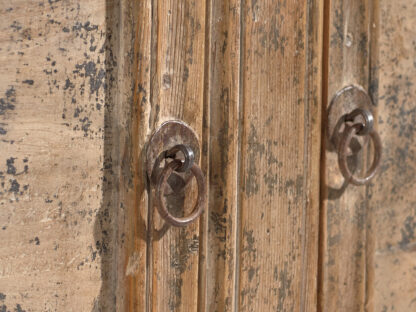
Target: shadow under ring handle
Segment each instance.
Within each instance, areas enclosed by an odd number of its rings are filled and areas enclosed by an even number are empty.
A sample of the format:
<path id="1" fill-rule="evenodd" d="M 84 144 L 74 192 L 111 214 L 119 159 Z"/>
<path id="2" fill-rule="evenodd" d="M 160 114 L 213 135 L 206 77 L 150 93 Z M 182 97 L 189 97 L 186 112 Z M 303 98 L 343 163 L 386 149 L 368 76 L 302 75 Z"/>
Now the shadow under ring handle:
<path id="1" fill-rule="evenodd" d="M 180 227 L 181 226 L 185 226 L 193 222 L 203 213 L 206 199 L 206 186 L 204 174 L 198 165 L 194 163 L 189 169 L 195 177 L 197 182 L 198 190 L 198 194 L 197 201 L 195 205 L 193 210 L 190 215 L 183 217 L 176 217 L 171 214 L 168 210 L 165 203 L 164 198 L 164 194 L 163 190 L 165 189 L 169 176 L 171 175 L 173 171 L 181 167 L 184 164 L 179 160 L 175 158 L 172 162 L 167 162 L 160 175 L 156 185 L 156 205 L 159 213 L 164 220 L 171 225 Z"/>
<path id="2" fill-rule="evenodd" d="M 358 186 L 367 184 L 376 174 L 380 166 L 382 153 L 382 146 L 380 138 L 377 132 L 373 129 L 367 133 L 373 141 L 374 145 L 374 157 L 373 162 L 370 168 L 364 177 L 357 177 L 353 175 L 350 170 L 347 163 L 347 159 L 348 147 L 350 144 L 352 137 L 357 134 L 359 135 L 363 128 L 363 124 L 357 123 L 350 126 L 346 125 L 346 128 L 342 136 L 339 144 L 338 153 L 338 162 L 340 170 L 345 179 L 353 184 Z"/>

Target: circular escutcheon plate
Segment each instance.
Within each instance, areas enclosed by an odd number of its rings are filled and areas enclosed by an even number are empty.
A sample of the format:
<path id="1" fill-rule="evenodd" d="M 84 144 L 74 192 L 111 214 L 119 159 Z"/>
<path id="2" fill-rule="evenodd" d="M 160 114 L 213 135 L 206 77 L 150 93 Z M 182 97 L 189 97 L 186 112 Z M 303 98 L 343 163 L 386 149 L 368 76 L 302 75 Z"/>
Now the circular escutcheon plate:
<path id="1" fill-rule="evenodd" d="M 200 150 L 198 138 L 196 134 L 188 125 L 181 121 L 174 120 L 165 122 L 154 132 L 150 139 L 146 152 L 147 163 L 146 168 L 148 176 L 152 184 L 155 185 L 162 169 L 163 170 L 165 153 L 167 151 L 176 145 L 181 144 L 191 147 L 194 152 L 195 158 L 195 163 L 199 163 L 200 154 Z M 174 177 L 172 173 L 171 183 L 169 183 L 172 189 L 172 190 L 166 190 L 165 194 L 169 193 L 176 187 L 181 188 L 185 186 L 192 177 L 192 173 L 188 172 L 181 173 L 177 172 L 174 172 Z"/>
<path id="2" fill-rule="evenodd" d="M 336 150 L 339 142 L 340 135 L 343 130 L 342 128 L 345 116 L 357 108 L 361 108 L 369 111 L 374 114 L 374 107 L 371 99 L 365 90 L 361 86 L 355 85 L 351 85 L 346 87 L 345 87 L 337 92 L 332 99 L 328 109 L 327 134 L 328 146 L 330 150 Z M 365 145 L 369 139 L 365 136 L 361 138 L 362 144 Z"/>

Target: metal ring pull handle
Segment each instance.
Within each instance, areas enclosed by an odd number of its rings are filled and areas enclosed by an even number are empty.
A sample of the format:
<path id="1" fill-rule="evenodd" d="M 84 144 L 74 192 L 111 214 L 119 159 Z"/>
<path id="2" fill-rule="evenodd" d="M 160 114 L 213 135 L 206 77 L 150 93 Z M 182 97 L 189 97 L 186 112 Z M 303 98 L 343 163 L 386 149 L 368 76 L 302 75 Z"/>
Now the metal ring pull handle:
<path id="1" fill-rule="evenodd" d="M 172 225 L 177 226 L 185 226 L 191 223 L 197 219 L 202 213 L 205 205 L 206 191 L 205 179 L 202 171 L 198 165 L 194 163 L 190 168 L 190 170 L 195 177 L 197 182 L 198 188 L 198 198 L 193 210 L 190 215 L 183 217 L 176 217 L 171 214 L 168 210 L 165 204 L 164 199 L 164 195 L 163 191 L 165 188 L 168 179 L 174 170 L 178 170 L 183 164 L 181 160 L 175 159 L 174 160 L 166 164 L 159 178 L 158 182 L 156 186 L 156 192 L 157 208 L 162 218 L 167 222 Z"/>
<path id="2" fill-rule="evenodd" d="M 361 116 L 363 120 L 363 123 L 355 123 L 351 126 L 346 123 L 344 132 L 343 133 L 338 148 L 338 162 L 340 170 L 346 180 L 350 181 L 353 185 L 363 185 L 368 183 L 376 174 L 380 166 L 382 153 L 382 146 L 380 138 L 377 132 L 373 128 L 374 118 L 370 111 L 360 109 L 356 109 L 345 117 L 345 122 L 353 122 L 357 116 Z M 371 166 L 364 177 L 357 177 L 352 174 L 348 166 L 347 161 L 348 146 L 350 145 L 351 140 L 354 135 L 369 135 L 373 141 L 374 147 L 374 158 Z"/>
<path id="3" fill-rule="evenodd" d="M 146 152 L 147 164 L 146 164 L 149 181 L 154 189 L 155 203 L 157 209 L 161 217 L 165 220 L 166 224 L 177 226 L 185 226 L 197 220 L 204 210 L 206 201 L 207 191 L 206 183 L 204 175 L 198 164 L 200 157 L 200 146 L 197 135 L 190 126 L 181 121 L 175 120 L 171 120 L 163 123 L 152 135 L 148 143 Z M 168 209 L 168 203 L 175 204 L 180 204 L 180 202 L 172 202 L 176 197 L 167 198 L 166 196 L 174 193 L 183 192 L 194 176 L 197 182 L 198 194 L 192 212 L 188 215 L 181 217 L 174 216 Z"/>

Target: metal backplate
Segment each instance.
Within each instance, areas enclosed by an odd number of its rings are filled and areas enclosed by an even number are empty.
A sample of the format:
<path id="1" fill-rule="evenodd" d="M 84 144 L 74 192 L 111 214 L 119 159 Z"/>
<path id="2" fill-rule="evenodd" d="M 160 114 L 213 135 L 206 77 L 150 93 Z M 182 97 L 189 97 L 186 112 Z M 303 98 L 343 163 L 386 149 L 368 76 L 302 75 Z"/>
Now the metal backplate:
<path id="1" fill-rule="evenodd" d="M 148 144 L 146 153 L 147 163 L 146 167 L 148 176 L 152 184 L 155 185 L 160 173 L 164 166 L 165 162 L 165 152 L 172 148 L 174 146 L 180 144 L 186 145 L 192 148 L 195 156 L 195 162 L 198 164 L 200 156 L 200 148 L 198 138 L 195 132 L 186 124 L 183 122 L 174 120 L 165 122 L 154 132 Z M 183 173 L 174 172 L 168 182 L 171 189 L 166 189 L 165 194 L 173 193 L 171 191 L 178 191 L 184 187 L 189 182 L 193 175 L 188 171 Z"/>
<path id="2" fill-rule="evenodd" d="M 337 92 L 332 99 L 328 109 L 327 132 L 327 138 L 328 142 L 327 146 L 330 151 L 336 151 L 339 142 L 340 134 L 343 130 L 345 116 L 357 108 L 361 108 L 369 111 L 374 114 L 374 108 L 371 99 L 365 90 L 361 86 L 355 85 L 352 85 L 345 87 Z M 360 138 L 360 146 L 367 144 L 368 140 L 367 136 Z"/>

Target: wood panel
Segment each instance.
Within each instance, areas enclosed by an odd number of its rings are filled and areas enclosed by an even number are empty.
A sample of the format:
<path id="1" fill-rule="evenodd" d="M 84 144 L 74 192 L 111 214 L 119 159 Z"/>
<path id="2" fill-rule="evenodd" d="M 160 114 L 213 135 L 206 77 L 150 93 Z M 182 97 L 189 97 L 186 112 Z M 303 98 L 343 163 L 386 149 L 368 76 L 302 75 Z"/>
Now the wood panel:
<path id="1" fill-rule="evenodd" d="M 244 139 L 251 128 L 242 112 L 253 107 L 251 101 L 240 99 L 240 93 L 247 97 L 240 81 L 250 81 L 250 70 L 240 71 L 240 60 L 253 67 L 261 59 L 265 68 L 266 57 L 245 58 L 250 49 L 246 45 L 241 55 L 241 14 L 249 14 L 249 8 L 236 1 L 208 2 L 209 14 L 204 3 L 148 0 L 114 2 L 110 0 L 90 3 L 88 7 L 76 1 L 50 1 L 26 7 L 23 1 L 13 3 L 13 7 L 3 6 L 8 18 L 4 19 L 3 54 L 5 89 L 1 104 L 1 134 L 5 143 L 2 203 L 9 209 L 2 212 L 4 239 L 19 247 L 3 250 L 2 309 L 40 309 L 75 310 L 194 311 L 197 305 L 201 311 L 235 311 L 239 304 L 244 309 L 255 309 L 255 304 L 242 303 L 247 280 L 242 279 L 242 289 L 237 296 L 239 276 L 238 262 L 246 257 L 238 242 L 239 222 L 250 222 L 246 215 L 238 219 L 238 207 L 243 202 L 238 170 L 245 170 L 240 163 L 240 147 L 251 150 L 251 143 Z M 277 306 L 289 306 L 295 302 L 291 294 L 295 289 L 300 300 L 297 310 L 314 306 L 316 275 L 317 158 L 319 147 L 319 99 L 321 4 L 317 2 L 309 5 L 283 4 L 285 12 L 265 12 L 270 34 L 255 43 L 259 49 L 265 42 L 282 74 L 291 71 L 290 96 L 281 96 L 282 106 L 300 128 L 296 143 L 304 150 L 274 187 L 285 185 L 285 190 L 294 192 L 284 200 L 299 210 L 292 220 L 297 224 L 300 238 L 295 245 L 285 244 L 293 253 L 296 264 L 277 273 L 276 290 L 281 295 Z M 149 186 L 146 182 L 144 151 L 149 136 L 164 120 L 180 119 L 190 124 L 199 135 L 203 149 L 201 165 L 209 173 L 210 195 L 208 211 L 202 218 L 202 228 L 197 223 L 184 229 L 170 228 L 165 232 L 158 231 L 163 224 L 148 198 Z M 287 17 L 299 32 L 295 39 L 281 39 L 273 26 L 275 19 Z M 283 163 L 275 160 L 274 150 L 285 143 L 269 144 L 274 136 L 258 122 L 258 128 L 265 136 L 270 147 L 265 156 L 277 169 Z M 291 173 L 306 174 L 301 187 L 288 178 Z M 179 200 L 189 207 L 196 193 L 187 191 Z M 257 79 L 275 83 L 278 76 L 268 72 Z M 256 34 L 246 33 L 244 40 L 252 40 L 265 33 L 260 29 Z M 22 273 L 27 285 L 15 273 L 22 264 L 29 267 Z M 44 251 L 22 254 L 23 248 L 36 250 L 45 246 Z M 272 101 L 267 100 L 263 105 L 276 114 Z M 286 274 L 293 274 L 293 286 L 286 285 Z M 271 91 L 273 96 L 286 87 L 279 80 L 279 87 Z M 270 233 L 282 241 L 284 236 L 272 229 Z M 36 236 L 22 240 L 22 231 Z M 269 267 L 258 273 L 267 279 Z M 199 232 L 204 249 L 199 253 Z M 211 26 L 206 28 L 206 15 L 210 16 Z M 265 175 L 265 183 L 272 187 L 272 181 Z M 291 111 L 293 102 L 297 105 L 296 113 Z M 274 256 L 286 258 L 284 251 Z M 258 302 L 266 297 L 262 290 Z M 283 29 L 288 37 L 290 26 Z M 255 234 L 260 241 L 264 233 Z M 286 122 L 281 133 L 288 130 Z M 270 246 L 262 245 L 266 253 Z M 275 154 L 284 158 L 289 154 Z"/>
<path id="2" fill-rule="evenodd" d="M 380 0 L 377 26 L 379 47 L 372 56 L 374 60 L 374 73 L 372 82 L 378 113 L 378 127 L 383 145 L 383 161 L 381 171 L 375 182 L 371 184 L 368 192 L 370 208 L 373 216 L 374 250 L 371 266 L 373 272 L 370 286 L 374 290 L 368 301 L 372 311 L 416 311 L 416 196 L 415 192 L 416 178 L 416 85 L 415 74 L 416 44 L 415 40 L 416 2 L 402 0 L 393 2 L 385 0 Z"/>
<path id="3" fill-rule="evenodd" d="M 88 1 L 88 5 L 76 0 L 30 2 L 19 0 L 12 3 L 1 1 L 0 96 L 0 239 L 8 244 L 0 246 L 0 308 L 7 311 L 72 310 L 196 311 L 209 311 L 316 310 L 316 284 L 319 162 L 321 111 L 320 101 L 322 14 L 322 2 L 299 3 L 294 1 L 164 1 L 160 0 Z M 328 24 L 324 96 L 324 105 L 341 86 L 356 82 L 369 89 L 378 106 L 379 126 L 385 153 L 380 176 L 367 188 L 343 187 L 334 152 L 325 152 L 322 216 L 319 311 L 412 311 L 415 305 L 415 194 L 414 93 L 414 41 L 415 4 L 404 0 L 391 4 L 388 0 L 368 1 L 327 1 Z M 161 220 L 148 198 L 143 152 L 150 133 L 167 119 L 182 119 L 197 131 L 203 148 L 201 164 L 210 181 L 208 208 L 200 222 L 183 229 L 171 228 L 160 234 Z M 195 184 L 177 199 L 189 208 L 195 197 Z"/>
<path id="4" fill-rule="evenodd" d="M 295 1 L 244 1 L 242 9 L 242 83 L 241 97 L 242 105 L 242 123 L 239 208 L 241 226 L 239 234 L 239 311 L 316 311 L 317 238 L 318 234 L 320 130 L 321 101 L 320 97 L 321 81 L 322 5 L 320 1 L 299 2 Z"/>
<path id="5" fill-rule="evenodd" d="M 202 122 L 203 118 L 205 57 L 205 28 L 206 8 L 205 1 L 189 0 L 184 1 L 168 0 L 154 0 L 152 4 L 152 46 L 150 99 L 152 106 L 149 117 L 151 129 L 155 130 L 163 121 L 174 119 L 182 120 L 191 126 L 199 136 L 201 146 L 203 146 Z M 148 293 L 150 302 L 149 311 L 195 311 L 198 300 L 199 227 L 199 221 L 184 228 L 171 227 L 165 231 L 161 230 L 164 224 L 153 205 L 149 222 L 151 234 L 149 248 L 151 248 L 148 265 L 151 276 L 151 282 Z M 177 195 L 176 202 L 185 204 L 185 212 L 192 210 L 196 194 L 196 185 L 181 194 Z M 201 150 L 202 158 L 206 158 L 206 151 Z"/>
<path id="6" fill-rule="evenodd" d="M 146 52 L 146 37 L 139 38 L 141 28 L 146 22 L 146 1 L 106 1 L 105 56 L 105 69 L 106 73 L 104 115 L 103 193 L 102 206 L 98 213 L 94 231 L 104 251 L 101 263 L 101 274 L 102 284 L 95 311 L 112 310 L 121 311 L 127 309 L 144 311 L 146 293 L 141 291 L 133 292 L 136 288 L 146 288 L 146 271 L 142 269 L 146 264 L 146 224 L 142 218 L 147 212 L 147 206 L 138 204 L 147 200 L 144 184 L 143 171 L 138 169 L 137 165 L 142 158 L 140 152 L 149 131 L 139 131 L 139 118 L 143 115 L 146 108 L 145 103 L 139 103 L 137 97 L 141 93 L 136 93 L 139 83 L 143 83 L 145 69 L 138 66 L 140 52 L 136 46 L 140 45 Z M 148 130 L 146 122 L 141 121 L 141 126 Z M 141 64 L 145 68 L 144 60 Z M 138 253 L 143 250 L 143 254 Z"/>
<path id="7" fill-rule="evenodd" d="M 321 213 L 321 231 L 320 240 L 321 248 L 319 300 L 319 311 L 363 311 L 365 304 L 366 278 L 367 227 L 370 223 L 371 218 L 366 208 L 368 203 L 366 187 L 359 187 L 347 184 L 339 171 L 337 160 L 337 153 L 330 147 L 326 132 L 323 144 L 322 178 L 321 193 L 322 202 Z M 332 0 L 326 2 L 325 14 L 327 19 L 324 58 L 324 81 L 323 91 L 324 119 L 332 97 L 337 91 L 348 85 L 357 84 L 368 90 L 370 73 L 369 68 L 371 31 L 372 1 L 357 1 Z M 366 156 L 362 150 L 356 156 L 355 164 L 359 171 L 366 168 Z"/>
<path id="8" fill-rule="evenodd" d="M 206 119 L 209 126 L 209 145 L 207 146 L 209 158 L 209 174 L 208 178 L 210 189 L 208 203 L 208 210 L 203 217 L 204 223 L 201 233 L 202 244 L 205 248 L 201 249 L 201 267 L 199 311 L 236 311 L 236 289 L 237 275 L 236 271 L 237 257 L 236 253 L 238 224 L 237 213 L 238 202 L 237 198 L 238 190 L 238 163 L 239 155 L 238 148 L 240 111 L 239 107 L 240 77 L 240 27 L 241 3 L 237 0 L 215 0 L 210 2 L 209 26 L 207 30 L 209 37 L 209 43 L 207 59 L 209 71 L 207 79 Z"/>
<path id="9" fill-rule="evenodd" d="M 111 88 L 119 109 L 113 120 L 118 126 L 119 137 L 115 136 L 113 141 L 120 141 L 120 137 L 126 139 L 114 148 L 119 152 L 121 177 L 120 182 L 124 197 L 120 197 L 118 220 L 118 235 L 117 239 L 118 255 L 112 259 L 117 264 L 118 274 L 115 282 L 117 286 L 116 299 L 116 311 L 146 311 L 150 303 L 148 295 L 149 274 L 148 265 L 148 248 L 149 240 L 148 213 L 149 201 L 148 194 L 147 175 L 145 171 L 145 150 L 147 141 L 151 133 L 150 114 L 154 106 L 150 103 L 151 83 L 151 55 L 152 5 L 151 0 L 129 1 L 120 1 L 120 10 L 112 10 L 115 25 L 118 31 L 112 37 L 115 47 L 120 46 L 117 63 L 118 75 L 114 77 L 118 83 L 116 88 Z"/>
<path id="10" fill-rule="evenodd" d="M 0 94 L 0 151 L 0 207 L 1 238 L 0 269 L 0 310 L 5 311 L 49 311 L 58 310 L 91 311 L 100 305 L 100 291 L 103 279 L 101 269 L 112 250 L 111 243 L 112 231 L 104 238 L 98 230 L 100 215 L 106 204 L 103 199 L 104 183 L 103 179 L 106 89 L 106 7 L 104 1 L 12 1 L 1 1 Z M 112 216 L 111 207 L 108 211 Z"/>
<path id="11" fill-rule="evenodd" d="M 6 94 L 1 107 L 2 158 L 6 166 L 2 172 L 3 189 L 0 200 L 6 209 L 1 212 L 2 239 L 8 243 L 2 247 L 0 284 L 2 310 L 35 311 L 45 310 L 87 311 L 122 310 L 127 309 L 144 311 L 146 302 L 146 250 L 147 194 L 144 171 L 136 165 L 143 162 L 141 151 L 150 132 L 146 115 L 149 111 L 148 96 L 150 80 L 150 17 L 150 1 L 108 1 L 91 1 L 87 5 L 78 1 L 49 1 L 30 3 L 26 1 L 3 2 L 0 7 L 4 14 L 1 57 L 2 67 L 1 86 Z M 17 267 L 27 267 L 23 272 Z"/>

